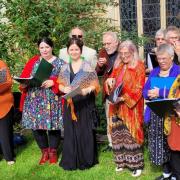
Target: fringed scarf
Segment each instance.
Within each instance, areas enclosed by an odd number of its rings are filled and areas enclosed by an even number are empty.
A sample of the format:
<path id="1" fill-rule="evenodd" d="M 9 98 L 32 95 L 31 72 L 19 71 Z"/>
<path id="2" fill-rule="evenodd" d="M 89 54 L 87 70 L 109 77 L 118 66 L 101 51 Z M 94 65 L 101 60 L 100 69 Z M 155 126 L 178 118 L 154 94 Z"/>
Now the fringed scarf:
<path id="1" fill-rule="evenodd" d="M 80 69 L 79 72 L 77 72 L 72 82 L 70 82 L 70 64 L 65 64 L 62 68 L 59 75 L 58 82 L 60 84 L 64 86 L 69 86 L 73 89 L 72 90 L 78 87 L 78 85 L 81 89 L 86 88 L 92 86 L 96 87 L 95 88 L 95 94 L 97 94 L 99 92 L 100 88 L 97 75 L 95 71 L 92 68 L 88 62 L 84 61 L 83 61 Z M 69 98 L 67 101 L 67 105 L 71 107 L 71 110 L 72 120 L 77 121 L 77 118 L 74 111 L 74 106 L 72 98 Z"/>

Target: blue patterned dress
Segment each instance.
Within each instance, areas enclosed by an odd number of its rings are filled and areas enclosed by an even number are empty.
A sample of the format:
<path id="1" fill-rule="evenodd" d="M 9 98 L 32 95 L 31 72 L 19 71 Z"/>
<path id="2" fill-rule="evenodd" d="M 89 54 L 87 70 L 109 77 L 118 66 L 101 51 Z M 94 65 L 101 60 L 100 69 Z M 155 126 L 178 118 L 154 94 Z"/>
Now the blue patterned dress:
<path id="1" fill-rule="evenodd" d="M 22 124 L 25 128 L 30 129 L 37 130 L 35 129 L 54 130 L 58 130 L 63 128 L 62 111 L 62 107 L 60 97 L 53 92 L 51 88 L 32 87 L 34 88 L 29 88 L 27 94 L 24 105 L 23 109 L 22 120 Z M 64 64 L 63 60 L 57 58 L 51 63 L 55 66 L 54 67 L 51 73 L 51 76 L 53 76 L 57 77 L 60 71 L 63 64 Z M 40 61 L 39 59 L 35 64 L 32 71 L 31 75 L 33 76 L 35 73 L 39 65 Z"/>

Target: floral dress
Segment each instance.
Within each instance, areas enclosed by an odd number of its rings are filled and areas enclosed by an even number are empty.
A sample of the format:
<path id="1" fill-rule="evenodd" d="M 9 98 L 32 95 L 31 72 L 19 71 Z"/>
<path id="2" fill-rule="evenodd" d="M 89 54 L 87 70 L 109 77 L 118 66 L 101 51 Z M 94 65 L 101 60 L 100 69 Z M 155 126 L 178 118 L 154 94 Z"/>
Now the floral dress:
<path id="1" fill-rule="evenodd" d="M 29 88 L 27 94 L 24 105 L 23 109 L 22 120 L 22 124 L 24 128 L 36 130 L 37 129 L 54 130 L 58 130 L 63 128 L 62 112 L 62 108 L 60 96 L 56 95 L 52 90 L 51 88 L 32 87 L 34 88 Z M 51 73 L 51 77 L 57 77 L 60 71 L 62 66 L 64 63 L 61 59 L 57 58 L 52 62 L 52 63 L 54 67 Z M 39 59 L 35 64 L 32 71 L 31 75 L 33 76 L 35 73 L 40 63 Z"/>

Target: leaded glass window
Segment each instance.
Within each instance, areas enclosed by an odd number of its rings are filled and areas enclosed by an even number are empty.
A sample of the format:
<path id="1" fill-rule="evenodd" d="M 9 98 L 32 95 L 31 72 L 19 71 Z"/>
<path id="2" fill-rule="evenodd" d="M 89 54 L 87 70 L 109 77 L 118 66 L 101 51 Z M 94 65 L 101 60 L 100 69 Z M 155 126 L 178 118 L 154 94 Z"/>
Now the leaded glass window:
<path id="1" fill-rule="evenodd" d="M 121 30 L 126 31 L 138 30 L 136 29 L 137 25 L 137 19 L 136 21 L 137 14 L 137 10 L 136 1 L 132 0 L 120 0 L 120 9 L 121 25 Z"/>
<path id="2" fill-rule="evenodd" d="M 167 15 L 166 17 L 167 25 L 174 25 L 178 27 L 180 27 L 180 0 L 166 0 L 166 15 Z"/>

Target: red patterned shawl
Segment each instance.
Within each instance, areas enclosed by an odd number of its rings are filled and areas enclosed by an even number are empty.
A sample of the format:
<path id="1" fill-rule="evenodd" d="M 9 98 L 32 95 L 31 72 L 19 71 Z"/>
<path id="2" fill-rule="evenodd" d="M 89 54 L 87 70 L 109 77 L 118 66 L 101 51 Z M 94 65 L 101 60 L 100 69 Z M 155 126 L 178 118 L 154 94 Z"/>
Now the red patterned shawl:
<path id="1" fill-rule="evenodd" d="M 142 144 L 144 139 L 143 130 L 143 126 L 142 128 L 143 122 L 143 109 L 144 103 L 142 95 L 142 92 L 145 81 L 145 68 L 143 62 L 139 60 L 136 67 L 134 68 L 127 68 L 124 74 L 123 79 L 123 88 L 121 97 L 122 97 L 126 100 L 122 103 L 123 102 L 113 105 L 110 106 L 110 111 L 109 115 L 111 120 L 113 115 L 118 115 L 119 118 L 123 120 L 130 132 L 132 136 L 136 141 L 137 143 Z M 118 68 L 114 69 L 111 75 L 112 78 L 117 78 L 122 70 L 124 65 L 122 63 Z M 113 125 L 113 122 L 111 122 L 111 129 Z"/>

